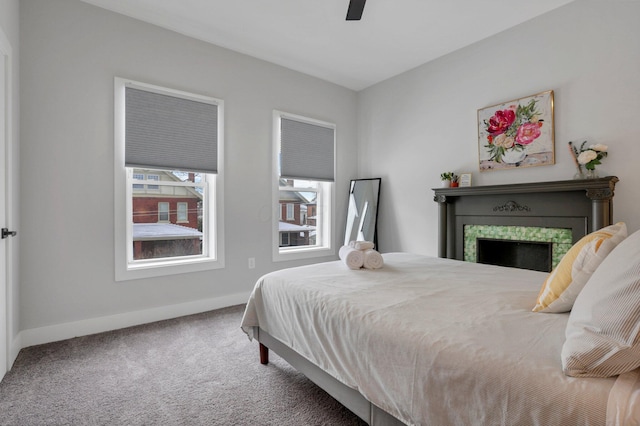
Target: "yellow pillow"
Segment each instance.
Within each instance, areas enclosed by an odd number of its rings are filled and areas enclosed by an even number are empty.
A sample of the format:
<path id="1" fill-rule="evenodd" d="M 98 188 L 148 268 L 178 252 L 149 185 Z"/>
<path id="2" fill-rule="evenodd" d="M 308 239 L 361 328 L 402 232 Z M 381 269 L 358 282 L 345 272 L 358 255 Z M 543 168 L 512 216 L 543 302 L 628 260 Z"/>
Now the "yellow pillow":
<path id="1" fill-rule="evenodd" d="M 549 275 L 545 281 L 538 296 L 536 305 L 533 309 L 534 312 L 546 312 L 557 313 L 570 311 L 577 296 L 600 263 L 627 235 L 627 229 L 624 222 L 617 223 L 593 232 L 585 236 L 575 244 L 571 248 L 564 256 L 558 265 Z"/>

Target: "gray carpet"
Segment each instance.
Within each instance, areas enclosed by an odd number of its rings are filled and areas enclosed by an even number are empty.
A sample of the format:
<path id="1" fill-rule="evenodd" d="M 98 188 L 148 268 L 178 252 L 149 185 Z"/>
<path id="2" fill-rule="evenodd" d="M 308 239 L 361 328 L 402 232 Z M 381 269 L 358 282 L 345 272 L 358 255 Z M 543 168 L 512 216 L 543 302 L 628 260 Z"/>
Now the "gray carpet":
<path id="1" fill-rule="evenodd" d="M 257 342 L 250 342 L 239 326 L 244 307 L 243 305 L 166 321 L 26 348 L 21 351 L 12 369 L 0 383 L 0 425 L 194 425 L 365 425 L 362 421 L 272 352 L 268 366 L 259 363 Z"/>

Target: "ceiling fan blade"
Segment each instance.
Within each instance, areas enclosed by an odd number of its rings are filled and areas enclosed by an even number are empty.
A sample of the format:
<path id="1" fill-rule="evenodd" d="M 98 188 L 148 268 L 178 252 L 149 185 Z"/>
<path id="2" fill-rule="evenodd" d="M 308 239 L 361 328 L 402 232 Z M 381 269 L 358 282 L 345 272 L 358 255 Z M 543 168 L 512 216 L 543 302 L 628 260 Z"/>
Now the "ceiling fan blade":
<path id="1" fill-rule="evenodd" d="M 347 13 L 346 20 L 360 20 L 362 16 L 366 0 L 350 0 L 350 1 Z"/>

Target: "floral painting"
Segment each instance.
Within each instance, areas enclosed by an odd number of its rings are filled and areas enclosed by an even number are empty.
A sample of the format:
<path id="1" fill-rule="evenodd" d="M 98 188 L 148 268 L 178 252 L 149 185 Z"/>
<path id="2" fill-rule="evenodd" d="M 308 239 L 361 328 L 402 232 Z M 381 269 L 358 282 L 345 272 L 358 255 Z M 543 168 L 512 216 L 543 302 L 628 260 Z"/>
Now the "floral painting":
<path id="1" fill-rule="evenodd" d="M 486 171 L 537 166 L 554 164 L 553 91 L 548 91 L 542 93 L 484 108 L 478 110 L 479 159 L 480 171 Z"/>

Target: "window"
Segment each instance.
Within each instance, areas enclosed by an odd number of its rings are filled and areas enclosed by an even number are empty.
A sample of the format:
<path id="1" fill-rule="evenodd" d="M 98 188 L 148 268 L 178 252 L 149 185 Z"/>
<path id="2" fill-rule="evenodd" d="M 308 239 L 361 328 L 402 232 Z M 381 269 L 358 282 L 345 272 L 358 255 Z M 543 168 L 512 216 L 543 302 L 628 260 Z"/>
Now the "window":
<path id="1" fill-rule="evenodd" d="M 137 172 L 139 173 L 133 173 L 132 179 L 136 180 L 145 181 L 143 180 L 158 181 L 160 178 L 160 176 L 156 174 L 151 174 L 147 175 Z M 146 185 L 138 183 L 133 183 L 133 189 L 137 191 L 146 189 L 151 190 L 159 190 L 159 185 Z"/>
<path id="2" fill-rule="evenodd" d="M 151 180 L 158 181 L 160 180 L 160 176 L 156 174 L 151 174 L 147 175 L 147 180 Z M 159 190 L 159 186 L 157 185 L 147 185 L 147 189 L 152 190 Z"/>
<path id="3" fill-rule="evenodd" d="M 203 174 L 167 170 L 160 173 L 154 171 L 158 185 L 145 185 L 149 189 L 142 191 L 136 191 L 131 198 L 132 223 L 133 261 L 170 258 L 175 261 L 179 258 L 185 259 L 191 256 L 202 256 L 206 249 L 206 245 L 203 241 L 204 231 L 202 224 L 202 216 L 195 212 L 205 213 L 203 202 L 206 187 L 202 185 Z M 195 214 L 188 216 L 189 204 Z M 142 171 L 146 172 L 150 170 L 135 170 L 133 176 Z"/>
<path id="4" fill-rule="evenodd" d="M 162 202 L 158 203 L 158 222 L 169 222 L 169 203 L 167 202 Z M 134 210 L 134 215 L 135 213 L 135 208 Z"/>
<path id="5" fill-rule="evenodd" d="M 333 190 L 335 170 L 335 125 L 274 110 L 274 207 L 278 213 L 278 219 L 274 224 L 274 244 L 273 255 L 274 261 L 325 256 L 336 254 L 332 242 Z"/>
<path id="6" fill-rule="evenodd" d="M 177 221 L 180 222 L 188 222 L 188 203 L 186 202 L 178 202 L 177 205 Z"/>
<path id="7" fill-rule="evenodd" d="M 143 180 L 145 179 L 144 174 L 136 173 L 134 173 L 132 177 L 135 180 Z M 134 190 L 144 190 L 145 186 L 143 184 L 135 183 L 132 186 Z"/>
<path id="8" fill-rule="evenodd" d="M 222 166 L 223 104 L 221 100 L 127 80 L 115 78 L 115 186 L 116 280 L 124 280 L 219 268 L 224 266 L 223 249 Z"/>

